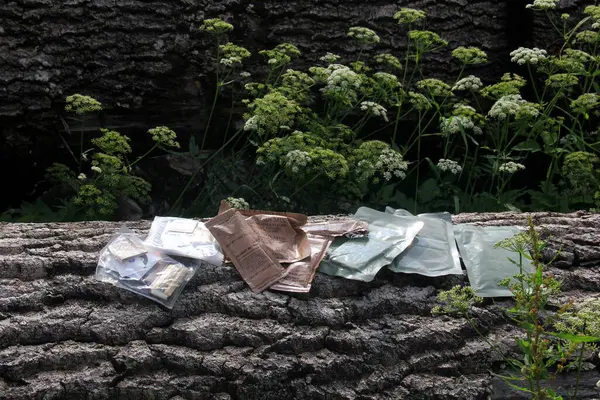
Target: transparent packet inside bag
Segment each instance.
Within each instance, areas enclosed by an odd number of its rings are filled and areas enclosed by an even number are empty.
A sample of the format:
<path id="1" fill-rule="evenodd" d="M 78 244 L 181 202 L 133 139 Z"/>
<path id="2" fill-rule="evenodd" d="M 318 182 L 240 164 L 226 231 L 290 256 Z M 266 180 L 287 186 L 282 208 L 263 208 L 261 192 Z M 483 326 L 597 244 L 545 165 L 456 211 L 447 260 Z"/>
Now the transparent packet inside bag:
<path id="1" fill-rule="evenodd" d="M 113 236 L 109 242 L 100 252 L 95 278 L 101 281 L 109 283 L 152 300 L 170 309 L 172 308 L 187 284 L 196 273 L 199 263 L 191 261 L 185 264 L 170 257 L 158 251 L 147 248 L 139 237 L 127 228 L 121 228 L 117 235 Z"/>
<path id="2" fill-rule="evenodd" d="M 145 246 L 168 254 L 190 258 L 202 261 L 212 265 L 220 266 L 223 262 L 224 257 L 219 244 L 204 223 L 195 220 L 175 217 L 164 217 L 156 216 L 153 221 L 149 232 L 144 242 Z"/>

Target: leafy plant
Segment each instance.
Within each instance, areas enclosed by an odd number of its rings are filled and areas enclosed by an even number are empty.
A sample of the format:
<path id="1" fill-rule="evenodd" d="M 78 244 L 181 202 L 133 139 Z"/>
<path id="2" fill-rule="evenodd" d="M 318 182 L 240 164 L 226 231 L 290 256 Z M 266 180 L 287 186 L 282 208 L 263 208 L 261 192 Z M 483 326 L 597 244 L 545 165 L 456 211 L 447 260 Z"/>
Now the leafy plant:
<path id="1" fill-rule="evenodd" d="M 546 266 L 541 258 L 547 243 L 541 240 L 530 216 L 526 231 L 495 245 L 517 254 L 518 259 L 509 258 L 510 262 L 518 266 L 521 273 L 498 283 L 511 290 L 514 300 L 514 305 L 504 311 L 510 318 L 525 334 L 521 337 L 514 337 L 523 359 L 507 359 L 499 349 L 490 342 L 490 346 L 519 374 L 499 376 L 515 389 L 529 394 L 532 399 L 564 399 L 549 384 L 561 372 L 572 369 L 577 370 L 577 384 L 571 398 L 576 399 L 579 388 L 579 379 L 585 348 L 596 342 L 600 342 L 600 333 L 595 319 L 597 311 L 597 303 L 589 303 L 575 311 L 573 302 L 566 303 L 553 312 L 548 306 L 550 298 L 560 292 L 560 282 L 554 277 L 544 271 Z M 470 309 L 480 301 L 471 287 L 456 287 L 448 291 L 441 291 L 436 298 L 440 304 L 433 309 L 433 313 L 458 315 L 466 318 L 479 335 L 488 340 L 477 328 Z M 525 271 L 522 266 L 525 259 L 530 260 L 534 268 L 531 273 Z"/>

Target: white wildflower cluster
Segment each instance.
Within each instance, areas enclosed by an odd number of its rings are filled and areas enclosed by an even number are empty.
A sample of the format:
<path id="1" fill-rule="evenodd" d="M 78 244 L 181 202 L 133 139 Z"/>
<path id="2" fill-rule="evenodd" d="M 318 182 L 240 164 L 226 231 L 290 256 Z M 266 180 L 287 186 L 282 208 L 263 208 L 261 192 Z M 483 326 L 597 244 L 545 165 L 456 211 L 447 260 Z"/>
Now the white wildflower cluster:
<path id="1" fill-rule="evenodd" d="M 382 86 L 386 88 L 395 88 L 401 85 L 396 75 L 384 72 L 377 72 L 373 74 L 374 79 Z"/>
<path id="2" fill-rule="evenodd" d="M 466 77 L 459 80 L 454 86 L 451 90 L 466 91 L 478 92 L 483 86 L 481 79 L 473 75 L 471 75 Z"/>
<path id="3" fill-rule="evenodd" d="M 431 109 L 432 106 L 430 101 L 423 95 L 420 93 L 412 92 L 412 91 L 408 93 L 409 98 L 409 102 L 413 105 L 413 107 L 419 111 L 425 111 Z"/>
<path id="4" fill-rule="evenodd" d="M 458 174 L 462 171 L 462 167 L 455 161 L 447 159 L 440 159 L 437 164 L 437 167 L 442 171 L 449 172 L 454 175 Z"/>
<path id="5" fill-rule="evenodd" d="M 304 168 L 311 162 L 311 158 L 308 152 L 300 150 L 292 150 L 287 153 L 283 158 L 285 162 L 285 166 L 293 172 L 294 174 L 299 172 L 300 168 Z"/>
<path id="6" fill-rule="evenodd" d="M 88 178 L 87 177 L 84 173 L 80 173 L 78 176 L 79 181 L 80 180 L 84 180 Z"/>
<path id="7" fill-rule="evenodd" d="M 251 54 L 248 50 L 242 47 L 229 42 L 223 45 L 219 46 L 220 52 L 222 53 L 222 57 L 220 60 L 221 64 L 226 67 L 232 67 L 237 66 L 242 64 L 244 59 L 248 58 Z"/>
<path id="8" fill-rule="evenodd" d="M 525 168 L 524 164 L 516 163 L 511 161 L 502 164 L 498 167 L 500 172 L 505 172 L 511 174 L 513 174 L 520 170 L 526 169 Z"/>
<path id="9" fill-rule="evenodd" d="M 251 75 L 251 73 L 246 71 L 242 71 L 241 73 L 240 71 L 240 77 L 245 78 L 249 78 Z"/>
<path id="10" fill-rule="evenodd" d="M 338 55 L 329 52 L 324 55 L 325 56 L 320 57 L 320 60 L 329 63 L 333 63 L 340 59 L 341 57 Z"/>
<path id="11" fill-rule="evenodd" d="M 381 153 L 378 160 L 375 165 L 375 169 L 383 171 L 383 175 L 384 179 L 388 181 L 394 176 L 403 179 L 407 176 L 405 172 L 408 168 L 408 162 L 404 161 L 401 154 L 391 149 L 384 149 Z"/>
<path id="12" fill-rule="evenodd" d="M 517 94 L 513 95 L 506 95 L 497 100 L 488 112 L 488 116 L 501 120 L 505 120 L 510 116 L 515 116 L 517 119 L 530 117 L 531 118 L 537 117 L 539 115 L 539 111 L 534 104 L 522 99 L 521 95 Z"/>
<path id="13" fill-rule="evenodd" d="M 243 198 L 238 198 L 228 197 L 226 200 L 230 207 L 237 209 L 249 209 L 249 203 Z"/>
<path id="14" fill-rule="evenodd" d="M 447 118 L 442 117 L 440 120 L 440 127 L 442 134 L 446 135 L 446 136 L 459 133 L 463 130 L 467 130 L 472 129 L 475 127 L 474 123 L 469 118 L 462 116 L 452 116 Z"/>
<path id="15" fill-rule="evenodd" d="M 348 36 L 360 42 L 365 43 L 379 43 L 380 39 L 378 35 L 372 30 L 368 28 L 362 27 L 351 27 L 348 32 Z"/>
<path id="16" fill-rule="evenodd" d="M 538 64 L 539 61 L 545 59 L 547 54 L 546 50 L 535 48 L 532 49 L 523 47 L 519 47 L 518 49 L 511 52 L 510 54 L 512 63 L 513 61 L 520 65 L 529 64 L 533 65 Z"/>
<path id="17" fill-rule="evenodd" d="M 382 117 L 387 123 L 388 119 L 387 114 L 387 109 L 385 108 L 379 104 L 371 101 L 363 101 L 361 104 L 361 110 L 373 115 L 377 117 Z"/>
<path id="18" fill-rule="evenodd" d="M 247 120 L 244 125 L 244 131 L 257 131 L 259 127 L 258 120 L 258 116 L 253 116 Z"/>
<path id="19" fill-rule="evenodd" d="M 102 169 L 100 167 L 96 166 L 92 166 L 91 169 L 93 171 L 99 174 L 102 173 Z"/>
<path id="20" fill-rule="evenodd" d="M 357 163 L 357 173 L 358 181 L 361 182 L 365 181 L 372 177 L 375 173 L 376 169 L 372 162 L 371 162 L 367 160 L 362 160 Z"/>
<path id="21" fill-rule="evenodd" d="M 542 10 L 546 10 L 555 9 L 559 0 L 534 0 L 533 4 L 529 4 L 525 7 L 529 9 Z"/>
<path id="22" fill-rule="evenodd" d="M 356 90 L 360 88 L 361 84 L 361 80 L 359 75 L 346 66 L 337 64 L 332 64 L 328 69 L 332 70 L 332 71 L 327 78 L 327 86 L 321 89 L 326 94 L 337 94 L 346 95 L 353 98 L 356 97 Z"/>

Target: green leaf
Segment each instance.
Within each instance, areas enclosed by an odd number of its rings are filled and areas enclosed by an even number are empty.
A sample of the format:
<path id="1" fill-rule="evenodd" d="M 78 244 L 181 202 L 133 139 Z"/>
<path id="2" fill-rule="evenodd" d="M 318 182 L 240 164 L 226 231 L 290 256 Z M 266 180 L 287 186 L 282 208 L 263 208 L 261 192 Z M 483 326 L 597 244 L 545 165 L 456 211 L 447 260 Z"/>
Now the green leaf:
<path id="1" fill-rule="evenodd" d="M 507 208 L 506 209 L 512 212 L 520 213 L 523 211 L 513 205 L 508 203 L 506 203 L 503 205 Z"/>
<path id="2" fill-rule="evenodd" d="M 429 202 L 439 195 L 439 188 L 436 179 L 431 178 L 424 181 L 420 186 L 418 190 L 419 200 L 423 203 Z"/>
<path id="3" fill-rule="evenodd" d="M 596 336 L 586 335 L 579 335 L 561 332 L 547 332 L 548 335 L 562 339 L 567 340 L 573 343 L 589 343 L 600 342 L 600 337 Z"/>
<path id="4" fill-rule="evenodd" d="M 440 179 L 440 175 L 439 171 L 437 167 L 429 157 L 425 157 L 425 159 L 429 165 L 431 169 L 435 175 L 437 179 Z"/>
<path id="5" fill-rule="evenodd" d="M 453 195 L 455 214 L 459 214 L 460 212 L 460 199 L 459 197 L 455 195 L 454 197 Z"/>
<path id="6" fill-rule="evenodd" d="M 540 151 L 540 147 L 536 140 L 527 140 L 525 141 L 520 143 L 513 147 L 514 152 L 515 151 L 526 151 L 535 152 Z"/>

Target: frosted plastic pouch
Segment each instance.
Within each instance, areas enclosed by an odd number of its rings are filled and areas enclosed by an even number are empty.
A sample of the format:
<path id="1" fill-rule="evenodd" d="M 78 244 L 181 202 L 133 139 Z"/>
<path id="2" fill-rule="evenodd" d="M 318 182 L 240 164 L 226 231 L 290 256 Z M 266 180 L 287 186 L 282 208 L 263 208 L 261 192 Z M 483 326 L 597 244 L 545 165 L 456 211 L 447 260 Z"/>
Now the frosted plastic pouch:
<path id="1" fill-rule="evenodd" d="M 510 262 L 508 258 L 518 261 L 518 254 L 501 248 L 493 248 L 496 243 L 514 236 L 522 231 L 520 227 L 506 226 L 490 226 L 482 227 L 465 224 L 459 224 L 454 226 L 454 231 L 462 259 L 466 267 L 470 284 L 479 297 L 512 297 L 511 292 L 506 288 L 497 285 L 503 279 L 512 277 L 520 272 L 518 266 Z M 523 258 L 523 273 L 531 273 L 533 268 L 529 260 Z"/>
<path id="2" fill-rule="evenodd" d="M 188 282 L 194 275 L 198 267 L 198 263 L 191 263 L 186 265 L 158 251 L 148 248 L 138 236 L 127 228 L 122 228 L 100 252 L 95 275 L 96 279 L 130 291 L 154 301 L 170 309 L 172 308 Z"/>
<path id="3" fill-rule="evenodd" d="M 395 258 L 389 269 L 395 272 L 418 274 L 430 277 L 436 277 L 448 275 L 463 275 L 459 255 L 455 240 L 451 216 L 449 212 L 420 214 L 416 216 L 403 209 L 394 209 L 386 206 L 386 213 L 412 218 L 422 221 L 424 224 L 412 243 L 402 254 Z"/>
<path id="4" fill-rule="evenodd" d="M 222 265 L 224 257 L 219 244 L 203 222 L 189 219 L 170 217 L 158 217 L 157 215 L 154 219 L 149 232 L 144 242 L 146 246 L 160 251 L 164 253 L 196 259 L 214 265 L 218 266 Z"/>
<path id="5" fill-rule="evenodd" d="M 366 207 L 360 207 L 353 218 L 367 222 L 369 226 L 369 232 L 366 237 L 356 238 L 338 238 L 332 243 L 319 267 L 319 271 L 329 275 L 368 282 L 372 281 L 381 268 L 389 264 L 411 244 L 417 234 L 422 228 L 424 224 L 415 218 L 404 217 L 382 212 Z"/>

